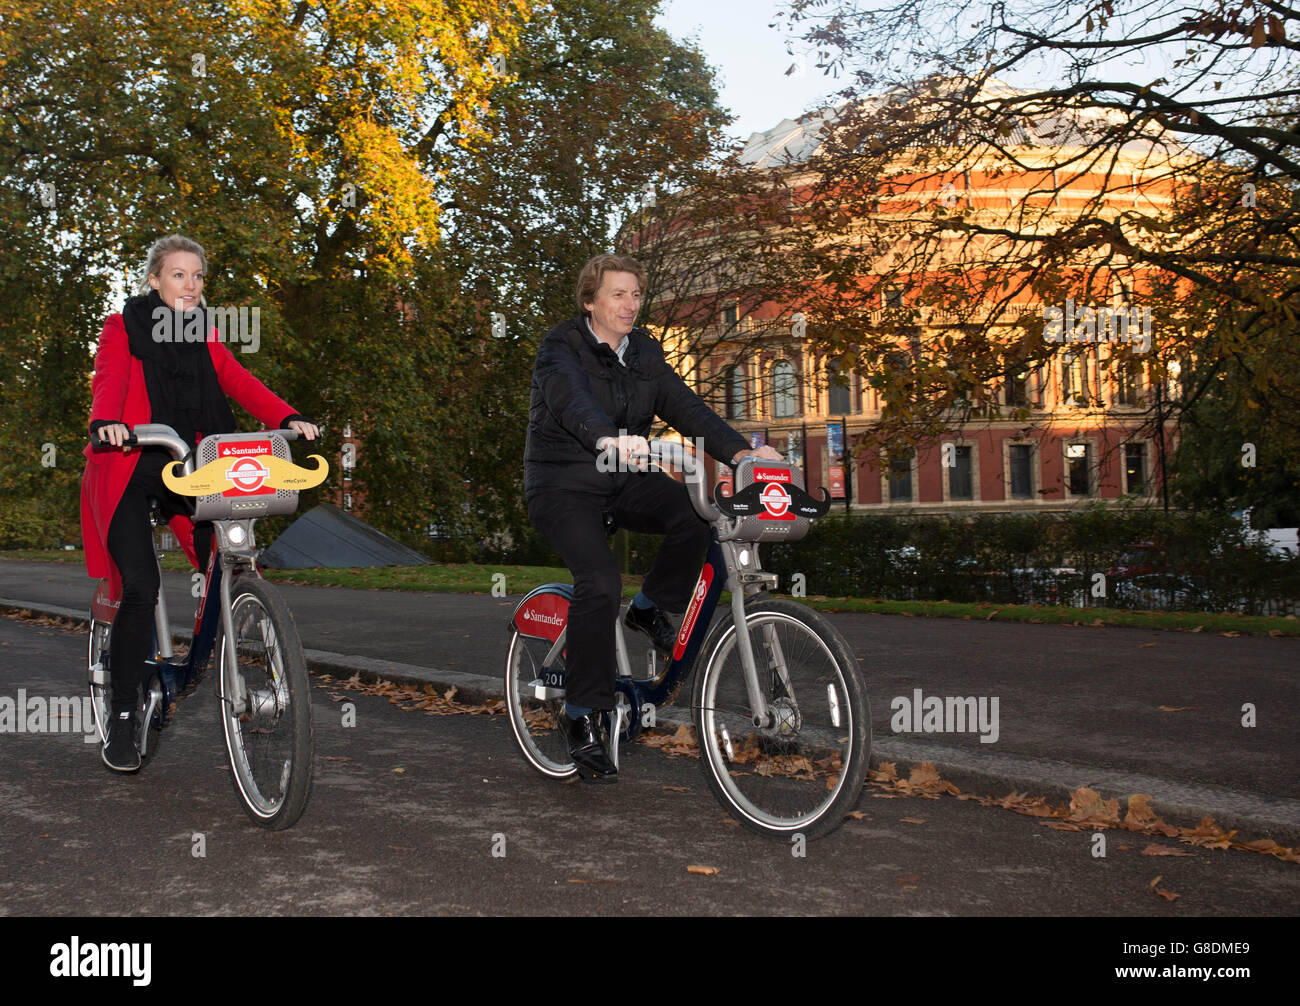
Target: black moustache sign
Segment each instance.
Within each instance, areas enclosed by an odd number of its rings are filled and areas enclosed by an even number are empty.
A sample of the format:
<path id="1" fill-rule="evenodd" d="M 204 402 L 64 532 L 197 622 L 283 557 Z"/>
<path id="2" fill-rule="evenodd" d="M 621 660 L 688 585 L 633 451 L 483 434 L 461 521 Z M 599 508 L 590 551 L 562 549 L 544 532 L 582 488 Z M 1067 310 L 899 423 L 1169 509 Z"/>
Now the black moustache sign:
<path id="1" fill-rule="evenodd" d="M 802 488 L 792 483 L 772 483 L 756 481 L 741 491 L 725 497 L 719 493 L 720 485 L 715 485 L 713 492 L 713 501 L 724 514 L 733 517 L 753 516 L 766 511 L 761 495 L 769 485 L 780 485 L 791 497 L 790 509 L 796 516 L 814 519 L 824 516 L 828 513 L 831 505 L 831 498 L 825 487 L 820 487 L 821 499 L 814 498 Z"/>

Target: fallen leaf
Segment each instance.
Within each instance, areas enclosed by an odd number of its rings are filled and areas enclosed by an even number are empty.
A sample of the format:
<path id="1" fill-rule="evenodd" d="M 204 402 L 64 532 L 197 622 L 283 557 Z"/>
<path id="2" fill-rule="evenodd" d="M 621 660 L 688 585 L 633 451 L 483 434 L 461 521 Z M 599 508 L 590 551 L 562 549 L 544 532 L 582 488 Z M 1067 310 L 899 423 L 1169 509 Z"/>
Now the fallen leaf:
<path id="1" fill-rule="evenodd" d="M 389 848 L 396 851 L 414 851 L 414 847 L 408 847 L 393 845 L 388 845 L 388 849 Z"/>
<path id="2" fill-rule="evenodd" d="M 1155 813 L 1150 806 L 1150 796 L 1143 794 L 1134 794 L 1129 797 L 1127 812 L 1124 821 L 1125 827 L 1139 829 L 1155 823 L 1159 820 Z"/>
<path id="3" fill-rule="evenodd" d="M 1150 844 L 1140 853 L 1145 856 L 1194 856 L 1194 853 L 1172 847 L 1161 846 L 1157 844 Z"/>
<path id="4" fill-rule="evenodd" d="M 854 810 L 844 815 L 845 819 L 861 820 L 866 818 L 866 816 L 862 811 Z"/>
<path id="5" fill-rule="evenodd" d="M 1155 893 L 1171 902 L 1177 899 L 1180 895 L 1171 891 L 1163 889 L 1156 889 Z"/>
<path id="6" fill-rule="evenodd" d="M 926 819 L 905 818 L 901 818 L 900 823 L 922 824 L 926 823 Z"/>
<path id="7" fill-rule="evenodd" d="M 1174 707 L 1162 705 L 1157 708 L 1161 711 L 1169 712 L 1180 711 L 1188 711 L 1193 709 L 1196 707 Z"/>
<path id="8" fill-rule="evenodd" d="M 897 878 L 895 883 L 906 884 L 913 883 L 919 880 L 919 875 L 913 874 Z"/>
<path id="9" fill-rule="evenodd" d="M 690 787 L 680 786 L 663 786 L 662 789 L 675 792 L 691 792 Z"/>
<path id="10" fill-rule="evenodd" d="M 1117 799 L 1104 800 L 1098 792 L 1087 787 L 1080 787 L 1071 796 L 1069 819 L 1076 821 L 1085 821 L 1095 825 L 1102 824 L 1116 826 L 1120 824 Z"/>
<path id="11" fill-rule="evenodd" d="M 688 865 L 687 872 L 693 874 L 709 876 L 716 875 L 720 872 L 718 867 L 695 865 Z"/>
<path id="12" fill-rule="evenodd" d="M 1151 642 L 1147 643 L 1141 644 L 1140 648 L 1148 648 L 1156 646 L 1156 642 Z"/>
<path id="13" fill-rule="evenodd" d="M 1162 875 L 1158 875 L 1148 884 L 1148 890 L 1154 892 L 1157 884 L 1163 879 Z"/>
<path id="14" fill-rule="evenodd" d="M 995 609 L 994 611 L 990 612 L 988 616 L 986 616 L 986 620 L 991 620 L 995 615 L 999 613 L 1000 609 Z"/>
<path id="15" fill-rule="evenodd" d="M 401 767 L 398 767 L 391 770 L 394 773 L 403 774 L 405 771 L 405 769 Z"/>

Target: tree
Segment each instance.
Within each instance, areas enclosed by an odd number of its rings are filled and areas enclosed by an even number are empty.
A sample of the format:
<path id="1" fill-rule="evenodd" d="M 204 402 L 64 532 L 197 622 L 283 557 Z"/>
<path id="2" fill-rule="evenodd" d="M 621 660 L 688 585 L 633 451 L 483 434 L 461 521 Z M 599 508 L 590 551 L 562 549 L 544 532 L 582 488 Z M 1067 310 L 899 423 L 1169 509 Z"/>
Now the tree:
<path id="1" fill-rule="evenodd" d="M 1045 340 L 1044 306 L 1093 307 L 1109 321 L 1115 307 L 1150 309 L 1154 346 L 1145 354 L 1129 343 L 1112 346 L 1115 366 L 1147 368 L 1151 388 L 1149 422 L 1157 429 L 1194 407 L 1218 372 L 1240 382 L 1241 404 L 1269 417 L 1268 438 L 1287 459 L 1300 447 L 1300 342 L 1295 325 L 1300 295 L 1300 204 L 1294 199 L 1300 177 L 1300 78 L 1286 69 L 1300 24 L 1300 12 L 1272 2 L 1174 4 L 1113 2 L 863 4 L 848 0 L 831 5 L 795 0 L 788 19 L 828 73 L 846 76 L 833 128 L 808 169 L 809 207 L 826 239 L 807 252 L 820 260 L 827 282 L 818 314 L 829 337 L 866 348 L 861 367 L 890 403 L 878 439 L 926 439 L 954 423 L 1010 412 L 990 391 L 1016 373 L 1053 365 L 1069 347 Z M 924 325 L 938 325 L 937 337 L 912 348 L 905 366 L 889 355 Z M 1172 398 L 1167 392 L 1192 359 L 1210 362 Z M 877 220 L 856 231 L 841 223 L 870 215 Z M 892 308 L 880 303 L 884 287 L 895 287 Z M 997 204 L 986 189 L 1016 190 Z"/>
<path id="2" fill-rule="evenodd" d="M 487 98 L 498 80 L 488 61 L 511 51 L 530 6 L 522 0 L 427 0 L 379 7 L 331 2 L 283 4 L 246 0 L 156 9 L 143 5 L 86 5 L 54 0 L 40 4 L 0 2 L 0 169 L 6 230 L 23 236 L 0 247 L 0 281 L 9 293 L 0 320 L 9 371 L 3 406 L 7 439 L 25 428 L 8 421 L 35 405 L 42 424 L 57 428 L 61 457 L 74 458 L 85 429 L 87 357 L 124 273 L 133 287 L 145 248 L 170 230 L 191 234 L 207 247 L 213 267 L 206 291 L 210 302 L 260 309 L 260 350 L 240 359 L 299 409 L 332 426 L 326 446 L 350 418 L 418 412 L 423 344 L 406 340 L 397 299 L 417 252 L 438 240 L 437 184 L 448 170 L 450 151 L 481 139 Z M 405 457 L 371 449 L 365 471 L 383 484 Z M 418 508 L 396 493 L 383 522 L 408 529 Z M 75 516 L 77 463 L 66 470 L 58 507 L 68 520 Z M 76 389 L 46 397 L 45 388 Z"/>

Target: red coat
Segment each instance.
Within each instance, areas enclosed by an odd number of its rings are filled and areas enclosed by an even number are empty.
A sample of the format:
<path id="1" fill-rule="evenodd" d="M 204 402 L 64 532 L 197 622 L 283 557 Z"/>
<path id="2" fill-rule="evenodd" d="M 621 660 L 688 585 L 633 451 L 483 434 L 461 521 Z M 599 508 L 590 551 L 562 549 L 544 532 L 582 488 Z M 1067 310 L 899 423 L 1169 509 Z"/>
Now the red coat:
<path id="1" fill-rule="evenodd" d="M 107 538 L 110 521 L 140 458 L 140 451 L 94 450 L 88 445 L 83 452 L 87 459 L 81 489 L 81 521 L 87 571 L 92 578 L 110 577 L 114 596 L 120 596 L 120 575 L 107 550 Z M 93 400 L 90 420 L 117 420 L 130 427 L 149 422 L 151 414 L 142 361 L 130 355 L 127 332 L 121 314 L 113 314 L 105 322 L 97 352 L 92 387 Z M 207 344 L 221 389 L 267 427 L 276 429 L 284 418 L 296 412 L 239 364 L 213 330 Z M 192 564 L 198 566 L 193 543 L 193 524 L 187 516 L 176 516 L 168 523 Z"/>

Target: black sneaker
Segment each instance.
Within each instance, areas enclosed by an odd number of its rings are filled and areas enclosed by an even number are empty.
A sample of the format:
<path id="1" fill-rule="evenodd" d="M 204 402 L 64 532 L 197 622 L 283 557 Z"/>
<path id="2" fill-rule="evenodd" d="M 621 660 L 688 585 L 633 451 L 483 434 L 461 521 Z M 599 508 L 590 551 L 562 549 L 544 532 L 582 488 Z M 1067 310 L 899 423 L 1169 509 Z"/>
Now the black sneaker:
<path id="1" fill-rule="evenodd" d="M 137 742 L 136 715 L 130 709 L 111 714 L 108 738 L 102 749 L 102 758 L 105 765 L 111 770 L 124 773 L 135 772 L 141 767 L 141 759 Z"/>
<path id="2" fill-rule="evenodd" d="M 625 627 L 648 634 L 657 651 L 666 656 L 672 652 L 676 634 L 667 617 L 659 607 L 639 608 L 633 603 L 629 607 L 624 619 Z"/>

